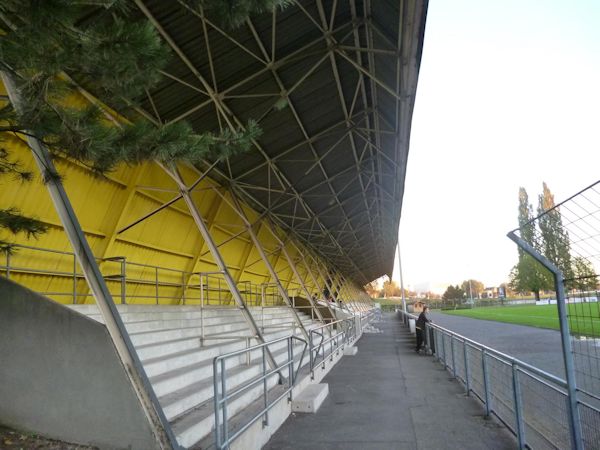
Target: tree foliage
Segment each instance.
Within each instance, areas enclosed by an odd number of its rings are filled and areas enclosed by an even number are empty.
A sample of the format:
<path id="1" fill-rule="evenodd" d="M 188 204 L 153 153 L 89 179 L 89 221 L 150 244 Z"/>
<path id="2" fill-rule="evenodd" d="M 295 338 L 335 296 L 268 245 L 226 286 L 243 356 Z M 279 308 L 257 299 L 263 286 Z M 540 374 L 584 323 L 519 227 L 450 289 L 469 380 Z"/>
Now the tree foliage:
<path id="1" fill-rule="evenodd" d="M 461 284 L 461 288 L 466 294 L 470 298 L 478 298 L 482 294 L 485 289 L 484 285 L 481 281 L 470 279 L 471 280 L 466 280 Z"/>
<path id="2" fill-rule="evenodd" d="M 519 247 L 518 250 L 519 258 L 518 262 L 511 271 L 510 276 L 510 285 L 512 289 L 518 292 L 532 291 L 538 300 L 540 291 L 552 288 L 552 278 L 550 272 L 541 264 Z M 528 194 L 522 186 L 519 190 L 519 196 L 518 219 L 521 232 L 521 238 L 534 248 L 540 250 L 541 243 L 535 238 L 536 234 L 535 224 L 533 221 L 533 209 L 529 201 Z"/>
<path id="3" fill-rule="evenodd" d="M 565 279 L 569 280 L 573 278 L 573 273 L 568 232 L 564 229 L 559 208 L 555 206 L 554 197 L 547 185 L 543 182 L 543 192 L 539 197 L 539 203 L 538 210 L 539 218 L 538 222 L 542 240 L 542 251 L 543 255 L 556 265 L 562 272 Z"/>
<path id="4" fill-rule="evenodd" d="M 128 14 L 131 2 L 124 0 L 94 0 L 73 2 L 69 0 L 3 0 L 0 4 L 0 27 L 3 34 L 0 40 L 0 69 L 14 81 L 23 103 L 17 112 L 7 101 L 0 105 L 0 175 L 8 175 L 27 181 L 32 177 L 9 152 L 7 141 L 32 136 L 44 143 L 51 154 L 82 162 L 99 174 L 104 174 L 122 163 L 135 164 L 151 160 L 163 162 L 184 161 L 194 164 L 206 158 L 223 158 L 250 148 L 253 139 L 259 137 L 260 129 L 252 120 L 243 128 L 226 130 L 220 133 L 197 132 L 184 121 L 156 126 L 142 119 L 129 108 L 142 95 L 152 89 L 160 79 L 160 71 L 168 62 L 171 53 L 148 21 L 132 21 Z M 194 3 L 222 19 L 226 25 L 238 25 L 251 13 L 287 3 L 281 0 L 202 0 Z M 1 211 L 0 228 L 35 235 L 46 230 L 41 222 L 21 216 L 16 207 Z M 82 104 L 76 94 L 83 87 L 99 101 Z M 0 246 L 7 248 L 8 243 L 0 240 Z M 59 176 L 47 172 L 44 177 Z"/>
<path id="5" fill-rule="evenodd" d="M 442 297 L 445 300 L 463 300 L 465 296 L 465 291 L 458 285 L 454 286 L 450 285 L 451 286 L 448 286 Z"/>
<path id="6" fill-rule="evenodd" d="M 582 291 L 596 290 L 597 286 L 598 278 L 592 264 L 586 259 L 582 257 L 575 257 L 573 260 L 573 275 L 572 288 Z"/>

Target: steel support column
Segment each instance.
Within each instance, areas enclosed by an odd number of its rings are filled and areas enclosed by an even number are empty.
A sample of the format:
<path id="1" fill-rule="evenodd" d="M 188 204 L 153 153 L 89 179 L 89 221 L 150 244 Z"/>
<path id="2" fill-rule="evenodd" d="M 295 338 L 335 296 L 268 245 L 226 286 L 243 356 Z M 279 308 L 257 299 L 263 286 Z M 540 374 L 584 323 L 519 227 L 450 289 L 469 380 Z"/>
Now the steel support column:
<path id="1" fill-rule="evenodd" d="M 294 320 L 307 341 L 309 341 L 309 335 L 304 326 L 293 305 L 276 272 L 270 262 L 250 222 L 246 216 L 234 192 L 230 191 L 233 200 L 233 204 L 229 203 L 230 205 L 242 220 L 260 256 L 274 281 L 281 296 L 287 304 L 293 314 Z"/>
<path id="2" fill-rule="evenodd" d="M 104 320 L 105 324 L 134 390 L 148 419 L 150 427 L 162 449 L 177 449 L 178 445 L 169 423 L 148 380 L 148 378 L 103 278 L 87 240 L 56 170 L 52 158 L 43 143 L 32 135 L 28 135 L 26 139 L 36 162 L 60 220 L 82 270 L 84 276 L 93 294 Z M 0 70 L 0 75 L 15 111 L 20 112 L 22 108 L 21 96 L 10 74 Z"/>
<path id="3" fill-rule="evenodd" d="M 261 332 L 252 315 L 246 305 L 223 259 L 221 254 L 208 229 L 199 210 L 193 200 L 189 190 L 175 164 L 171 162 L 168 166 L 162 163 L 158 163 L 161 168 L 175 181 L 186 204 L 195 222 L 219 269 L 222 273 L 226 283 L 251 331 L 260 343 L 264 343 L 265 340 Z M 266 347 L 266 353 L 269 364 L 273 369 L 277 368 L 277 364 L 270 350 Z"/>
<path id="4" fill-rule="evenodd" d="M 267 223 L 267 228 L 272 235 L 279 244 L 281 246 L 281 250 L 294 274 L 294 275 L 298 280 L 301 287 L 305 294 L 307 299 L 318 318 L 324 324 L 324 319 L 321 313 L 314 303 L 312 297 L 299 273 L 293 260 L 290 256 L 285 247 L 285 244 L 278 236 L 273 228 L 272 224 Z"/>
<path id="5" fill-rule="evenodd" d="M 306 261 L 306 259 L 303 253 L 297 244 L 292 242 L 292 243 L 298 252 L 310 277 L 312 280 L 315 287 L 318 291 L 321 296 L 322 292 L 319 288 L 319 284 L 311 269 L 309 264 Z M 325 304 L 331 315 L 333 319 L 337 318 L 335 312 L 331 308 L 329 304 L 324 298 Z"/>

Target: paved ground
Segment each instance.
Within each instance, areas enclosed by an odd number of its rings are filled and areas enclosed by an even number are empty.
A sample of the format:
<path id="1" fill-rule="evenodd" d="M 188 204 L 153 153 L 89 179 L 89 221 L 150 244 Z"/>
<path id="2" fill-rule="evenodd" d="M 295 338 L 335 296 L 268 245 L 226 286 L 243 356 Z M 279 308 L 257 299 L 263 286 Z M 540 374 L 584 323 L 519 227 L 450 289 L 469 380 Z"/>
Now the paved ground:
<path id="1" fill-rule="evenodd" d="M 464 396 L 464 389 L 430 357 L 414 354 L 414 340 L 393 314 L 385 314 L 382 321 L 373 325 L 384 333 L 364 334 L 358 343 L 358 355 L 343 358 L 323 380 L 329 384 L 330 394 L 316 414 L 293 414 L 264 448 L 269 450 L 338 449 L 350 450 L 457 449 L 515 449 L 517 444 L 508 430 L 494 420 L 487 420 L 482 417 L 483 410 L 479 402 Z"/>
<path id="2" fill-rule="evenodd" d="M 430 317 L 437 324 L 450 330 L 526 362 L 562 378 L 565 376 L 562 354 L 560 335 L 558 331 L 492 321 L 476 319 L 433 312 Z"/>

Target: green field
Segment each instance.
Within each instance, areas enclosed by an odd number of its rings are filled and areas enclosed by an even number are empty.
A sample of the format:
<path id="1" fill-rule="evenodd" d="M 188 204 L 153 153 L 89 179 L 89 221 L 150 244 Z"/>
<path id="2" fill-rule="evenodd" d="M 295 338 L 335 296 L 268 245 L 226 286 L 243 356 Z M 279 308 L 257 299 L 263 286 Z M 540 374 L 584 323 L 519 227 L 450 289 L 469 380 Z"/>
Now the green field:
<path id="1" fill-rule="evenodd" d="M 479 319 L 490 320 L 537 327 L 542 328 L 559 329 L 557 305 L 525 305 L 523 306 L 479 307 L 480 308 L 442 311 L 446 314 L 457 315 Z M 569 304 L 569 321 L 572 334 L 600 337 L 600 305 L 596 303 Z"/>

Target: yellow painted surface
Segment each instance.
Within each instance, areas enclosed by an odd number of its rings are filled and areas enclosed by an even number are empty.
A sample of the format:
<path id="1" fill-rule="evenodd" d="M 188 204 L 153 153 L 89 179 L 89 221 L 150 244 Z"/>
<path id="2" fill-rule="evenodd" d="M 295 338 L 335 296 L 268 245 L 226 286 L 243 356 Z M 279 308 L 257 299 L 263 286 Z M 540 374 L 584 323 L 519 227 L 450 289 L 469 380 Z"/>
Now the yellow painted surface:
<path id="1" fill-rule="evenodd" d="M 105 178 L 95 177 L 82 165 L 58 159 L 56 164 L 70 199 L 94 254 L 98 257 L 101 270 L 116 301 L 120 301 L 122 285 L 121 280 L 122 262 L 105 260 L 109 258 L 125 257 L 127 303 L 154 303 L 158 294 L 160 304 L 176 304 L 182 302 L 182 284 L 186 286 L 185 295 L 187 303 L 200 303 L 200 277 L 191 273 L 217 271 L 216 266 L 183 201 L 179 201 L 129 230 L 119 233 L 120 229 L 130 224 L 177 195 L 174 185 L 157 165 L 150 163 L 135 167 L 122 166 Z M 6 177 L 0 180 L 0 208 L 17 207 L 24 213 L 35 217 L 49 225 L 48 232 L 35 239 L 26 239 L 23 235 L 11 236 L 4 230 L 2 236 L 17 244 L 39 247 L 44 251 L 18 247 L 10 259 L 10 278 L 60 302 L 71 303 L 75 289 L 77 303 L 93 301 L 77 267 L 77 276 L 73 276 L 74 256 L 55 252 L 71 252 L 70 247 L 45 186 L 38 178 L 29 183 L 20 183 Z M 247 232 L 230 239 L 243 230 L 243 222 L 228 202 L 232 202 L 231 195 L 225 194 L 226 202 L 210 188 L 215 182 L 208 179 L 200 184 L 194 199 L 203 216 L 207 219 L 210 231 L 232 275 L 249 302 L 256 303 L 261 284 L 274 282 Z M 265 223 L 253 227 L 285 289 L 300 293 L 301 287 Z M 222 276 L 214 275 L 207 281 L 206 301 L 231 301 L 227 291 Z M 37 174 L 29 149 L 18 140 L 9 142 L 11 155 Z M 297 261 L 298 270 L 309 292 L 322 292 L 322 286 L 315 286 L 293 245 L 286 243 L 286 248 L 292 259 Z M 259 214 L 244 205 L 245 214 L 252 223 Z M 188 181 L 199 175 L 191 169 L 182 167 Z M 148 186 L 161 188 L 165 191 L 149 190 Z M 0 265 L 8 265 L 3 255 Z M 286 236 L 281 230 L 276 230 L 279 236 Z M 316 271 L 314 276 L 322 283 Z"/>
<path id="2" fill-rule="evenodd" d="M 158 300 L 160 304 L 199 303 L 232 302 L 221 274 L 203 275 L 198 273 L 217 271 L 217 267 L 184 202 L 180 200 L 151 217 L 125 231 L 121 230 L 178 195 L 175 184 L 158 165 L 151 163 L 135 166 L 121 165 L 105 177 L 94 176 L 85 165 L 57 158 L 55 163 L 73 207 L 115 301 L 119 302 L 124 292 L 127 303 L 154 303 Z M 38 248 L 17 247 L 11 257 L 0 255 L 0 273 L 32 289 L 63 303 L 89 303 L 94 301 L 71 254 L 71 248 L 46 188 L 40 179 L 29 148 L 22 140 L 3 136 L 11 157 L 35 174 L 33 182 L 22 183 L 5 176 L 0 179 L 0 209 L 15 207 L 25 214 L 37 218 L 48 225 L 48 231 L 34 240 L 21 235 L 13 236 L 0 228 L 0 237 L 18 245 Z M 207 177 L 197 187 L 193 194 L 194 201 L 204 218 L 230 272 L 246 300 L 253 304 L 261 301 L 262 284 L 274 282 L 247 232 L 239 233 L 244 230 L 244 223 L 232 206 L 235 202 L 227 191 Z M 304 294 L 267 223 L 258 222 L 253 228 L 284 288 L 298 295 Z M 286 241 L 287 233 L 275 228 L 276 235 L 285 242 L 285 246 L 309 292 L 320 293 L 324 285 L 319 272 L 313 268 L 314 283 L 295 246 Z M 181 164 L 180 170 L 187 183 L 191 184 L 200 175 L 195 169 Z M 242 203 L 244 214 L 252 224 L 260 215 Z M 78 105 L 86 101 L 81 95 L 70 100 Z M 270 285 L 263 289 L 270 295 L 277 291 Z M 5 92 L 0 83 L 0 94 Z M 127 281 L 122 283 L 123 272 Z"/>

